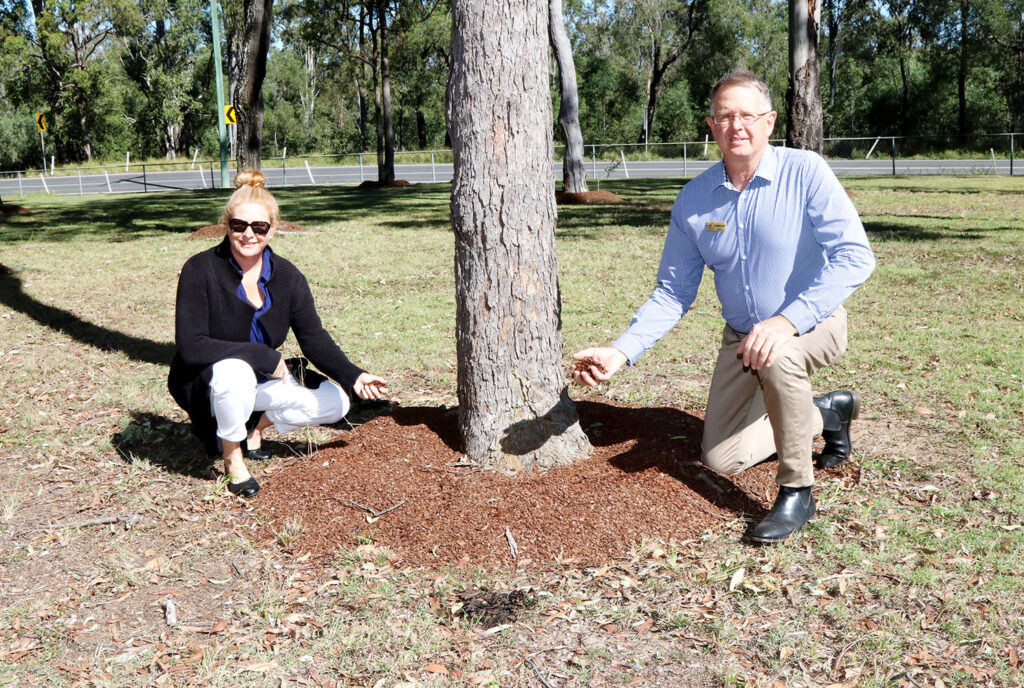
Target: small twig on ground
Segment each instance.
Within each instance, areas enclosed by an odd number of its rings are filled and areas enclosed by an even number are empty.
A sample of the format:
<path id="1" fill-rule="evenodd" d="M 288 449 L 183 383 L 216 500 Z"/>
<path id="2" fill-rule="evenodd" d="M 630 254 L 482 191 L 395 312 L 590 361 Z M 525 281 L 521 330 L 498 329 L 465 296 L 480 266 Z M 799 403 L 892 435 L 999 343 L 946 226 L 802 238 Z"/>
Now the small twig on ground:
<path id="1" fill-rule="evenodd" d="M 353 501 L 332 497 L 335 501 L 352 506 L 367 512 L 373 518 L 378 518 L 400 507 L 405 504 L 406 500 L 404 500 L 386 509 L 379 511 L 372 508 L 357 503 Z"/>
<path id="2" fill-rule="evenodd" d="M 868 637 L 865 635 L 850 642 L 841 650 L 836 659 L 833 666 L 833 681 L 838 681 L 838 674 L 841 667 L 841 663 L 847 651 L 855 645 Z"/>
<path id="3" fill-rule="evenodd" d="M 527 658 L 525 662 L 533 671 L 537 678 L 545 688 L 553 688 L 545 679 L 541 674 L 537 667 L 531 659 Z"/>
<path id="4" fill-rule="evenodd" d="M 234 562 L 232 562 L 232 566 L 238 577 L 244 579 L 245 577 L 242 571 L 238 565 Z"/>
<path id="5" fill-rule="evenodd" d="M 511 552 L 513 558 L 517 558 L 518 548 L 517 544 L 509 528 L 506 525 L 505 530 L 505 536 L 508 542 Z"/>
<path id="6" fill-rule="evenodd" d="M 418 469 L 428 471 L 444 472 L 459 475 L 470 475 L 481 471 L 482 469 L 478 464 L 472 463 L 458 463 L 450 465 L 453 467 L 438 467 L 430 465 L 421 464 L 417 466 Z M 474 467 L 474 470 L 465 471 L 454 468 L 454 467 Z"/>
<path id="7" fill-rule="evenodd" d="M 41 531 L 50 530 L 57 527 L 74 529 L 99 525 L 106 525 L 120 522 L 124 522 L 126 530 L 130 530 L 142 518 L 137 514 L 104 517 L 71 523 L 61 523 L 41 525 L 30 530 L 33 531 Z"/>
<path id="8" fill-rule="evenodd" d="M 920 684 L 915 681 L 909 674 L 908 672 L 902 672 L 895 675 L 889 679 L 889 683 L 892 683 L 900 679 L 905 679 L 918 688 L 923 688 Z"/>

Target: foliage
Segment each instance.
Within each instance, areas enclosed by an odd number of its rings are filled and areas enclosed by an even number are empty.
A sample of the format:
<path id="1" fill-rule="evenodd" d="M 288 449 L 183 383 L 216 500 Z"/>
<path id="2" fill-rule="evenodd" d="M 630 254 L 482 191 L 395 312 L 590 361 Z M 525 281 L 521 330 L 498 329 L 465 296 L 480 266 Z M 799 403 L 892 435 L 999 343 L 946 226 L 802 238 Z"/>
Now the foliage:
<path id="1" fill-rule="evenodd" d="M 0 169 L 39 167 L 40 151 L 33 118 L 36 112 L 48 113 L 47 152 L 62 162 L 122 160 L 128 151 L 134 159 L 214 154 L 218 147 L 208 0 L 156 0 L 142 4 L 125 0 L 0 0 Z M 1020 131 L 1024 126 L 1024 0 L 823 0 L 822 82 L 826 136 L 963 135 Z M 768 81 L 780 111 L 786 90 L 787 8 L 786 0 L 649 0 L 565 0 L 564 9 L 578 74 L 581 124 L 585 143 L 700 140 L 708 133 L 705 119 L 712 82 L 732 68 L 750 68 Z M 367 27 L 369 0 L 284 0 L 275 4 L 273 45 L 265 84 L 264 156 L 375 150 L 373 38 Z M 388 29 L 395 141 L 399 150 L 447 148 L 444 104 L 450 29 L 449 0 L 382 0 Z M 236 78 L 240 2 L 223 0 L 228 81 Z M 785 131 L 783 111 L 776 128 Z"/>

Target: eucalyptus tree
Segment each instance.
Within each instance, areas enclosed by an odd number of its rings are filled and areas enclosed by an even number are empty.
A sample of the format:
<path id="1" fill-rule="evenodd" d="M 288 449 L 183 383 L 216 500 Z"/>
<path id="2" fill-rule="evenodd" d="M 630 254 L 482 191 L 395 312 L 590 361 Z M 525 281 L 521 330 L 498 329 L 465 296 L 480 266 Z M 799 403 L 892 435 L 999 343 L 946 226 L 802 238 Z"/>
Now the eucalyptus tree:
<path id="1" fill-rule="evenodd" d="M 789 0 L 789 81 L 786 96 L 787 118 L 786 138 L 788 146 L 823 153 L 823 126 L 820 78 L 819 41 L 821 22 L 821 6 L 819 0 Z"/>
<path id="2" fill-rule="evenodd" d="M 57 155 L 60 160 L 92 159 L 96 120 L 104 116 L 98 106 L 110 81 L 109 64 L 104 61 L 115 36 L 121 31 L 132 31 L 141 20 L 138 4 L 130 0 L 105 0 L 101 2 L 80 3 L 73 0 L 30 0 L 31 13 L 18 13 L 16 22 L 9 26 L 27 49 L 27 67 L 39 89 L 37 96 L 51 113 L 52 139 L 56 141 Z M 17 0 L 4 0 L 4 15 L 17 4 Z"/>
<path id="3" fill-rule="evenodd" d="M 159 146 L 159 153 L 170 159 L 187 154 L 189 146 L 194 143 L 200 121 L 209 121 L 199 106 L 201 94 L 196 87 L 196 75 L 203 46 L 209 43 L 207 4 L 202 0 L 157 0 L 139 5 L 143 20 L 136 25 L 132 34 L 126 31 L 121 34 L 122 45 L 121 60 L 125 75 L 137 86 L 142 96 L 138 103 L 125 109 L 125 116 L 133 118 L 137 129 L 147 134 L 138 138 L 136 148 L 144 153 Z"/>
<path id="4" fill-rule="evenodd" d="M 272 19 L 272 0 L 243 0 L 243 24 L 241 49 L 238 55 L 238 79 L 234 89 L 232 101 L 237 114 L 236 135 L 236 161 L 239 169 L 261 169 L 262 132 L 264 115 L 263 84 L 266 74 Z"/>
<path id="5" fill-rule="evenodd" d="M 583 140 L 579 117 L 579 100 L 575 67 L 569 37 L 566 31 L 563 17 L 561 0 L 549 0 L 549 30 L 550 40 L 558 65 L 560 92 L 560 106 L 558 116 L 558 121 L 562 129 L 566 144 L 563 159 L 563 191 L 569 193 L 584 193 L 588 191 L 585 172 Z"/>

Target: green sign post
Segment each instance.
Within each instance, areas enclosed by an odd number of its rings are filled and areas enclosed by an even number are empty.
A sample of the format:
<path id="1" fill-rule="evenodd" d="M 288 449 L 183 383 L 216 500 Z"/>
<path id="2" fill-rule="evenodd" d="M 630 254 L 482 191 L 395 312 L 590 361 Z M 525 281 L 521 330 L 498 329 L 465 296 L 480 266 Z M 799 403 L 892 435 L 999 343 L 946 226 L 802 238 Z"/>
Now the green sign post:
<path id="1" fill-rule="evenodd" d="M 212 29 L 214 64 L 217 98 L 217 117 L 220 148 L 221 178 L 221 184 L 224 189 L 230 186 L 228 163 L 228 146 L 226 126 L 223 113 L 225 102 L 223 75 L 220 46 L 220 36 L 217 0 L 210 0 L 210 9 Z"/>

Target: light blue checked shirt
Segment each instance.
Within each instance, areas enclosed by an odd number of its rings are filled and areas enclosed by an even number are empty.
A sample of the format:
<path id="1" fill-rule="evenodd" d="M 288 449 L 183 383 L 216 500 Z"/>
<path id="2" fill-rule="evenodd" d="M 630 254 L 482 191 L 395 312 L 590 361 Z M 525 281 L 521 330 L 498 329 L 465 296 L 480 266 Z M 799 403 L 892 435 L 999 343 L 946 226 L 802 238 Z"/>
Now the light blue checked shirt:
<path id="1" fill-rule="evenodd" d="M 624 353 L 632 364 L 674 326 L 691 305 L 697 293 L 705 265 L 714 273 L 717 293 L 726 323 L 739 333 L 748 333 L 756 323 L 780 314 L 786 317 L 802 335 L 829 317 L 872 272 L 876 263 L 855 207 L 825 161 L 816 154 L 801 150 L 768 146 L 747 188 L 738 192 L 729 180 L 721 161 L 685 185 L 676 198 L 654 291 L 634 316 L 629 329 L 612 345 Z"/>

